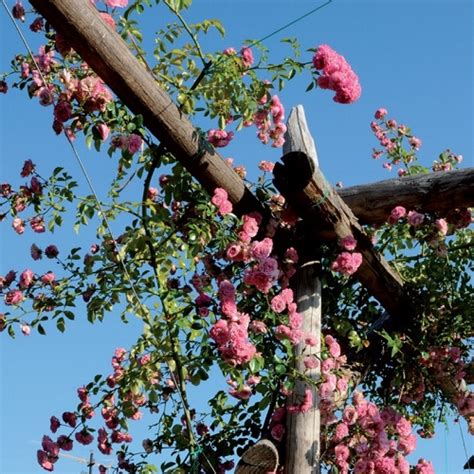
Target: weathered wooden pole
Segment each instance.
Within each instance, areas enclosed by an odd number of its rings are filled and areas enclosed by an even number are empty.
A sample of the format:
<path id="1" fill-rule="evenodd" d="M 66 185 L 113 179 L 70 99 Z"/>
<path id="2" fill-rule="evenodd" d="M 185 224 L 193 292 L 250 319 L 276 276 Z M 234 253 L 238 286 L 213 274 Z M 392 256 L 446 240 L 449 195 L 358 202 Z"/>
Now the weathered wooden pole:
<path id="1" fill-rule="evenodd" d="M 313 398 L 313 406 L 307 413 L 288 413 L 287 423 L 285 459 L 285 474 L 320 474 L 320 417 L 318 395 L 318 391 L 315 385 L 302 380 L 298 380 L 290 400 L 291 405 L 299 403 L 307 390 L 311 390 Z M 312 380 L 316 382 L 320 376 L 320 367 L 312 369 L 306 369 L 303 361 L 304 357 L 313 355 L 319 359 L 321 340 L 321 285 L 318 276 L 319 262 L 313 261 L 310 254 L 304 256 L 296 277 L 295 291 L 298 311 L 303 317 L 303 331 L 316 337 L 316 342 L 315 346 L 309 346 L 302 342 L 295 346 L 296 370 L 304 373 Z M 302 151 L 312 159 L 317 168 L 318 160 L 314 142 L 309 132 L 302 105 L 292 108 L 287 125 L 286 142 L 283 149 L 284 153 Z"/>

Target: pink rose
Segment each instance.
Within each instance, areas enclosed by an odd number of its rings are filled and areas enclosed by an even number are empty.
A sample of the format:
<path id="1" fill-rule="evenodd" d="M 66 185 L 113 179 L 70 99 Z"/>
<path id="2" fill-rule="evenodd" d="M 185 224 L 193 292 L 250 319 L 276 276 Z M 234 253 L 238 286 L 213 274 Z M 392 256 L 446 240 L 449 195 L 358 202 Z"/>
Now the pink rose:
<path id="1" fill-rule="evenodd" d="M 50 245 L 45 248 L 45 253 L 46 257 L 51 259 L 57 257 L 57 255 L 60 253 L 55 245 Z"/>
<path id="2" fill-rule="evenodd" d="M 122 8 L 127 6 L 128 4 L 128 0 L 105 0 L 106 5 L 112 8 L 116 7 L 120 7 Z"/>
<path id="3" fill-rule="evenodd" d="M 253 258 L 260 261 L 265 259 L 270 256 L 273 248 L 273 240 L 267 237 L 260 242 L 254 241 L 251 246 L 251 254 Z"/>
<path id="4" fill-rule="evenodd" d="M 435 225 L 439 232 L 442 236 L 446 235 L 448 231 L 448 225 L 445 219 L 436 219 L 435 224 Z"/>
<path id="5" fill-rule="evenodd" d="M 226 147 L 234 137 L 234 132 L 228 132 L 224 130 L 216 129 L 212 129 L 208 131 L 207 138 L 208 142 L 212 144 L 216 148 L 222 147 Z"/>
<path id="6" fill-rule="evenodd" d="M 406 216 L 406 209 L 402 206 L 396 206 L 391 212 L 387 222 L 390 224 L 394 224 L 398 221 Z"/>
<path id="7" fill-rule="evenodd" d="M 72 107 L 70 103 L 64 100 L 61 100 L 55 105 L 54 110 L 54 116 L 56 120 L 62 123 L 62 122 L 66 122 L 68 120 L 72 117 Z"/>
<path id="8" fill-rule="evenodd" d="M 27 177 L 31 175 L 34 172 L 35 168 L 35 164 L 29 159 L 24 162 L 23 167 L 21 173 L 20 172 L 21 177 Z"/>
<path id="9" fill-rule="evenodd" d="M 265 161 L 261 161 L 258 166 L 261 171 L 266 172 L 273 172 L 273 171 L 275 164 L 271 162 Z"/>
<path id="10" fill-rule="evenodd" d="M 44 221 L 42 216 L 34 216 L 30 221 L 30 225 L 33 231 L 37 233 L 41 233 L 45 232 L 45 226 Z"/>
<path id="11" fill-rule="evenodd" d="M 340 422 L 336 427 L 334 438 L 334 441 L 337 443 L 349 435 L 349 429 L 347 424 L 343 422 Z"/>
<path id="12" fill-rule="evenodd" d="M 351 275 L 357 271 L 362 262 L 362 254 L 355 252 L 357 253 L 342 252 L 331 265 L 331 270 L 342 273 L 346 275 Z"/>
<path id="13" fill-rule="evenodd" d="M 419 474 L 434 474 L 435 472 L 431 462 L 429 462 L 424 459 L 419 459 L 419 460 L 416 466 L 416 473 Z"/>
<path id="14" fill-rule="evenodd" d="M 377 120 L 383 119 L 388 113 L 387 109 L 383 108 L 379 108 L 375 113 L 375 115 L 374 115 Z"/>
<path id="15" fill-rule="evenodd" d="M 337 464 L 341 464 L 341 463 L 346 461 L 349 458 L 350 452 L 348 447 L 342 444 L 338 444 L 334 449 L 336 461 Z"/>
<path id="16" fill-rule="evenodd" d="M 26 269 L 21 273 L 19 281 L 19 287 L 22 289 L 26 289 L 32 286 L 34 279 L 34 273 L 31 269 Z"/>
<path id="17" fill-rule="evenodd" d="M 408 224 L 412 225 L 413 227 L 417 227 L 419 226 L 423 223 L 424 219 L 424 214 L 416 212 L 417 211 L 409 211 L 407 217 Z"/>
<path id="18" fill-rule="evenodd" d="M 355 249 L 357 245 L 357 242 L 355 238 L 351 235 L 349 235 L 340 240 L 340 245 L 346 250 L 351 251 Z"/>
<path id="19" fill-rule="evenodd" d="M 257 235 L 258 231 L 258 225 L 259 225 L 256 218 L 249 215 L 244 215 L 243 218 L 243 224 L 242 228 L 243 232 L 250 237 L 254 237 Z"/>
<path id="20" fill-rule="evenodd" d="M 83 430 L 77 433 L 76 432 L 75 438 L 79 443 L 83 445 L 87 445 L 91 444 L 94 439 L 93 435 L 89 433 L 86 429 L 83 429 Z"/>
<path id="21" fill-rule="evenodd" d="M 19 219 L 18 217 L 13 219 L 12 226 L 16 233 L 20 235 L 24 233 L 25 228 L 24 226 L 24 222 L 20 217 Z"/>
<path id="22" fill-rule="evenodd" d="M 303 361 L 304 364 L 307 369 L 314 369 L 318 367 L 319 366 L 319 362 L 317 358 L 313 356 L 306 356 Z"/>
<path id="23" fill-rule="evenodd" d="M 358 415 L 356 409 L 351 405 L 347 405 L 349 406 L 346 406 L 343 412 L 343 419 L 347 424 L 352 425 L 357 421 Z"/>
<path id="24" fill-rule="evenodd" d="M 101 138 L 101 140 L 105 141 L 108 138 L 110 131 L 109 127 L 105 124 L 102 123 L 98 125 L 97 126 L 96 128 Z"/>
<path id="25" fill-rule="evenodd" d="M 29 325 L 25 324 L 21 324 L 20 327 L 21 331 L 24 336 L 29 336 L 31 331 L 31 327 Z"/>
<path id="26" fill-rule="evenodd" d="M 147 192 L 147 197 L 148 199 L 153 201 L 156 200 L 157 197 L 159 193 L 157 189 L 158 188 L 150 187 L 149 188 Z"/>
<path id="27" fill-rule="evenodd" d="M 53 416 L 50 419 L 50 429 L 52 433 L 56 433 L 56 432 L 60 426 L 60 421 L 57 417 Z"/>
<path id="28" fill-rule="evenodd" d="M 281 441 L 284 435 L 285 431 L 285 426 L 282 424 L 278 423 L 273 426 L 271 430 L 271 434 L 272 438 L 279 442 Z"/>
<path id="29" fill-rule="evenodd" d="M 127 142 L 127 146 L 128 150 L 132 155 L 139 151 L 142 145 L 143 141 L 141 137 L 139 135 L 135 134 L 131 134 L 128 138 Z"/>
<path id="30" fill-rule="evenodd" d="M 61 450 L 67 451 L 71 451 L 73 448 L 73 440 L 64 435 L 60 435 L 57 440 L 57 444 Z"/>
<path id="31" fill-rule="evenodd" d="M 40 466 L 44 469 L 50 472 L 54 471 L 54 463 L 53 458 L 49 456 L 46 452 L 42 450 L 38 450 L 37 453 L 37 459 Z"/>
<path id="32" fill-rule="evenodd" d="M 241 57 L 243 66 L 247 69 L 253 65 L 254 59 L 252 51 L 249 47 L 243 47 L 240 52 Z"/>
<path id="33" fill-rule="evenodd" d="M 281 295 L 277 295 L 271 299 L 271 309 L 277 313 L 280 313 L 284 311 L 286 307 L 286 303 L 282 297 Z"/>
<path id="34" fill-rule="evenodd" d="M 408 420 L 403 417 L 396 423 L 395 427 L 400 436 L 405 437 L 409 436 L 411 433 L 412 428 L 411 424 Z"/>
<path id="35" fill-rule="evenodd" d="M 21 303 L 24 299 L 24 297 L 23 293 L 19 290 L 12 290 L 5 294 L 4 299 L 6 305 L 17 305 Z"/>

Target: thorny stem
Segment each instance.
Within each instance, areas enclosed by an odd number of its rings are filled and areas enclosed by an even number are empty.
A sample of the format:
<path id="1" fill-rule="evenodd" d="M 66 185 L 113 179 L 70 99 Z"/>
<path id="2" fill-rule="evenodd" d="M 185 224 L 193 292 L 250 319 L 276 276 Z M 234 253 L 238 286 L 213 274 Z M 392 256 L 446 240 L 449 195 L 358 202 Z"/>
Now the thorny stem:
<path id="1" fill-rule="evenodd" d="M 191 38 L 195 46 L 199 56 L 202 62 L 204 67 L 208 66 L 207 65 L 207 62 L 201 48 L 199 43 L 197 40 L 196 36 L 192 31 L 187 23 L 181 14 L 176 10 L 167 3 L 169 2 L 165 2 L 165 3 L 168 7 L 177 17 L 184 28 Z"/>
<path id="2" fill-rule="evenodd" d="M 171 322 L 167 313 L 166 304 L 163 297 L 159 295 L 168 331 L 168 336 L 171 344 L 172 357 L 175 363 L 179 376 L 179 381 L 174 381 L 182 402 L 186 425 L 190 443 L 190 452 L 196 444 L 192 428 L 192 423 L 189 405 L 186 392 L 185 377 L 184 371 L 177 350 L 177 345 L 172 331 Z M 147 213 L 146 200 L 149 186 L 154 172 L 158 166 L 160 158 L 165 152 L 165 148 L 161 143 L 157 150 L 155 150 L 150 168 L 145 179 L 142 198 L 142 223 L 147 237 L 146 242 L 150 252 L 150 258 L 155 278 L 156 284 L 159 288 L 159 278 L 157 270 L 157 264 L 155 252 L 152 241 L 152 236 L 147 223 Z M 168 367 L 170 372 L 170 376 L 174 379 L 173 372 L 168 362 Z"/>

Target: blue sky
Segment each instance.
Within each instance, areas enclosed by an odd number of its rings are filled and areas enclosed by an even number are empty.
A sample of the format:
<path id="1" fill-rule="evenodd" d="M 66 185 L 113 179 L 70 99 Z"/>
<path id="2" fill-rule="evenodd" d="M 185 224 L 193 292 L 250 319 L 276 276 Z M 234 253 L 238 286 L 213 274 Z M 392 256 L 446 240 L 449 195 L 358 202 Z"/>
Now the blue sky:
<path id="1" fill-rule="evenodd" d="M 321 168 L 331 182 L 343 181 L 346 186 L 395 177 L 370 158 L 371 148 L 376 145 L 368 126 L 377 107 L 386 107 L 393 118 L 410 126 L 423 143 L 419 156 L 427 166 L 447 147 L 464 156 L 463 166 L 473 166 L 473 7 L 470 0 L 334 0 L 330 5 L 264 43 L 277 54 L 285 54 L 277 39 L 286 36 L 296 36 L 304 49 L 327 43 L 345 56 L 359 75 L 363 90 L 361 100 L 350 106 L 335 104 L 329 91 L 304 92 L 310 78 L 306 76 L 288 84 L 280 95 L 288 111 L 294 105 L 303 104 L 317 146 Z M 0 474 L 44 472 L 36 464 L 35 453 L 42 435 L 47 432 L 49 417 L 76 405 L 75 388 L 91 379 L 95 374 L 109 372 L 111 356 L 115 347 L 130 345 L 140 330 L 140 321 L 132 321 L 125 327 L 113 313 L 102 323 L 90 326 L 79 307 L 76 321 L 70 324 L 65 334 L 60 334 L 51 326 L 47 338 L 34 334 L 11 341 L 4 333 L 0 343 Z M 0 181 L 18 182 L 19 171 L 24 160 L 30 157 L 45 174 L 58 164 L 67 167 L 80 183 L 82 193 L 89 193 L 64 137 L 55 137 L 51 129 L 51 109 L 42 108 L 23 93 L 13 90 L 0 98 Z M 223 23 L 229 36 L 223 40 L 214 35 L 204 44 L 207 51 L 220 50 L 228 46 L 239 48 L 243 40 L 260 38 L 323 2 L 318 1 L 244 0 L 227 1 L 196 0 L 194 7 L 185 15 L 191 20 L 217 16 Z M 462 474 L 461 467 L 466 458 L 458 425 L 451 423 L 447 432 L 442 426 L 433 441 L 421 442 L 416 454 L 433 460 L 438 473 Z M 4 222 L 0 230 L 1 248 L 0 274 L 14 268 L 20 271 L 32 264 L 27 252 L 34 236 L 30 233 L 17 237 Z M 223 153 L 252 171 L 261 159 L 276 161 L 280 151 L 259 144 L 252 131 L 246 130 Z M 0 70 L 7 69 L 11 56 L 24 50 L 4 11 L 0 9 Z M 110 159 L 86 149 L 79 138 L 78 144 L 81 155 L 101 196 L 106 195 L 102 184 L 111 164 Z M 38 246 L 56 242 L 65 250 L 71 245 L 88 247 L 93 236 L 84 229 L 76 236 L 70 227 L 52 235 L 34 235 Z M 149 40 L 167 17 L 157 8 L 144 19 Z M 62 459 L 55 470 L 65 474 L 81 472 L 81 465 Z M 462 424 L 469 454 L 474 454 L 474 443 Z M 87 456 L 88 450 L 74 452 L 79 456 Z"/>

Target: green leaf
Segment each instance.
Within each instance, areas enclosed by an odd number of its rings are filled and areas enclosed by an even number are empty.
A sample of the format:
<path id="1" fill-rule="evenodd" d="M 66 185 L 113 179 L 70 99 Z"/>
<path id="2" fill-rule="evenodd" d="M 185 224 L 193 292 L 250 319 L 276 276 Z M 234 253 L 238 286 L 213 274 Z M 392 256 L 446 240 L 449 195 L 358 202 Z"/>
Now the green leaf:
<path id="1" fill-rule="evenodd" d="M 65 320 L 63 318 L 59 318 L 56 323 L 57 329 L 62 333 L 64 333 L 65 329 Z"/>

